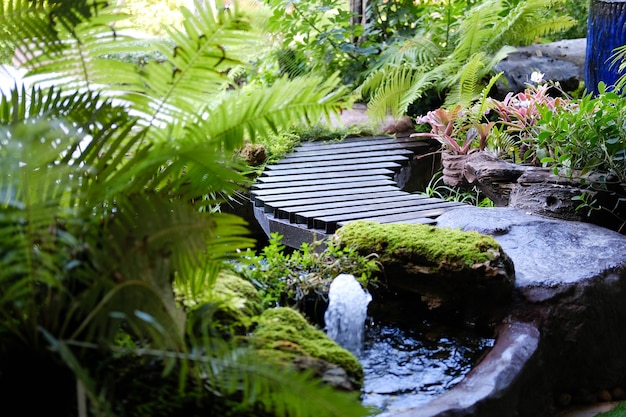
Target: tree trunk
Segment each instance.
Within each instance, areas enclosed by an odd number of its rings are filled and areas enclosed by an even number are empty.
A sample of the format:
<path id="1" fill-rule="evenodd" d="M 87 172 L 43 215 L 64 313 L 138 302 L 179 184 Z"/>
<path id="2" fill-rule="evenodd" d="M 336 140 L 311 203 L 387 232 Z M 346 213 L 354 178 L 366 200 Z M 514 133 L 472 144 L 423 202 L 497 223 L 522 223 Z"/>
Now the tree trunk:
<path id="1" fill-rule="evenodd" d="M 588 91 L 597 93 L 597 86 L 600 81 L 604 82 L 609 87 L 614 85 L 619 77 L 618 70 L 618 65 L 611 65 L 615 48 L 626 45 L 626 0 L 591 0 L 589 9 L 585 73 L 585 85 Z"/>
<path id="2" fill-rule="evenodd" d="M 350 23 L 352 26 L 359 25 L 365 27 L 366 23 L 366 16 L 367 0 L 350 0 L 350 11 L 352 15 L 351 18 Z M 356 39 L 354 39 L 353 42 L 358 44 L 362 41 L 362 37 Z"/>

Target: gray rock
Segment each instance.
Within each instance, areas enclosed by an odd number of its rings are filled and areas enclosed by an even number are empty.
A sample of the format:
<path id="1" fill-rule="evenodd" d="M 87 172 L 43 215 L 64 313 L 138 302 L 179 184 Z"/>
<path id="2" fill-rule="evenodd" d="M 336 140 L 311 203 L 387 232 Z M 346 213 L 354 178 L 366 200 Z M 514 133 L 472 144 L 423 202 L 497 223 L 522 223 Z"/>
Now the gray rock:
<path id="1" fill-rule="evenodd" d="M 586 223 L 557 220 L 537 215 L 531 215 L 519 210 L 510 208 L 479 208 L 470 206 L 445 212 L 438 220 L 438 226 L 456 229 L 471 230 L 494 236 L 505 252 L 513 260 L 516 277 L 516 287 L 526 294 L 532 302 L 543 301 L 563 291 L 570 285 L 604 275 L 626 266 L 626 236 L 605 228 Z"/>
<path id="2" fill-rule="evenodd" d="M 545 44 L 537 44 L 519 48 L 505 59 L 495 66 L 494 71 L 498 72 L 502 71 L 504 77 L 509 83 L 498 82 L 492 92 L 495 97 L 502 98 L 509 92 L 518 92 L 523 91 L 530 80 L 530 74 L 534 71 L 544 72 L 544 80 L 559 82 L 565 91 L 575 91 L 579 86 L 580 82 L 584 82 L 584 68 L 586 49 L 586 38 L 567 40 Z"/>
<path id="3" fill-rule="evenodd" d="M 565 397 L 568 405 L 596 400 L 601 392 L 610 391 L 622 386 L 626 379 L 626 302 L 626 236 L 592 224 L 552 219 L 510 208 L 480 208 L 468 206 L 447 212 L 439 218 L 437 226 L 475 231 L 493 236 L 515 264 L 517 299 L 500 327 L 495 347 L 459 386 L 419 410 L 414 410 L 401 416 L 438 417 L 451 416 L 548 417 L 554 415 Z"/>

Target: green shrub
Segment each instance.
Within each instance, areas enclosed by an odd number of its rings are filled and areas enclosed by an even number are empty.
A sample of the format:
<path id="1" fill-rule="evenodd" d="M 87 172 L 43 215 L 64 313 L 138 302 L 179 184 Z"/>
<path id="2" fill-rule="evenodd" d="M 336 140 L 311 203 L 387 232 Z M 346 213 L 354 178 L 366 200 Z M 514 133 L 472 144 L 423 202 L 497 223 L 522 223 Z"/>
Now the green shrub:
<path id="1" fill-rule="evenodd" d="M 530 143 L 536 150 L 540 157 L 540 162 L 554 168 L 556 172 L 584 175 L 590 171 L 606 173 L 606 185 L 612 182 L 626 186 L 626 98 L 614 92 L 608 92 L 604 86 L 600 85 L 600 92 L 598 96 L 587 95 L 577 101 L 575 106 L 558 111 L 539 105 L 538 132 L 534 141 Z"/>
<path id="2" fill-rule="evenodd" d="M 279 305 L 293 306 L 297 308 L 303 308 L 308 296 L 325 296 L 331 281 L 338 275 L 342 273 L 352 274 L 360 281 L 363 286 L 375 285 L 375 273 L 380 269 L 375 257 L 361 255 L 349 247 L 337 247 L 332 240 L 310 244 L 304 242 L 298 250 L 288 252 L 281 242 L 282 236 L 274 232 L 270 237 L 268 245 L 263 248 L 258 255 L 248 250 L 245 261 L 235 265 L 240 274 L 250 280 L 259 290 L 263 297 L 264 305 L 268 307 Z M 324 243 L 325 249 L 321 248 Z"/>

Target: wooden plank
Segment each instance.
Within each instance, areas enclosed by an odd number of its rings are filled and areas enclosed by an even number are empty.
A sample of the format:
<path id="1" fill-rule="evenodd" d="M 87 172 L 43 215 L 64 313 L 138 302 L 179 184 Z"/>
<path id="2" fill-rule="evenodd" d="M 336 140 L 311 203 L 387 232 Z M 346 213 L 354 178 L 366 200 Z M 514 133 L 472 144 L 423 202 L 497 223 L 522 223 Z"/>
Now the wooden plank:
<path id="1" fill-rule="evenodd" d="M 451 202 L 450 206 L 433 209 L 423 210 L 412 212 L 402 213 L 390 215 L 384 215 L 374 216 L 367 218 L 362 218 L 357 220 L 378 222 L 383 224 L 394 223 L 422 223 L 424 218 L 426 221 L 429 219 L 433 220 L 433 223 L 436 223 L 436 218 L 445 212 L 456 207 L 466 206 L 464 203 L 459 203 Z M 350 222 L 350 221 L 337 222 L 337 227 L 340 227 Z"/>
<path id="2" fill-rule="evenodd" d="M 338 222 L 345 222 L 350 220 L 379 218 L 375 213 L 369 212 L 360 212 L 326 216 L 315 218 L 313 228 L 325 230 L 326 233 L 334 233 L 334 231 Z M 428 211 L 434 209 L 440 209 L 447 208 L 458 205 L 457 203 L 441 200 L 438 203 L 430 204 L 414 207 L 403 207 L 387 210 L 383 215 L 389 215 L 405 213 L 409 212 L 412 213 L 422 212 L 420 217 L 428 217 Z"/>
<path id="3" fill-rule="evenodd" d="M 352 152 L 345 153 L 339 152 L 326 153 L 318 155 L 292 156 L 281 159 L 278 164 L 282 165 L 309 162 L 319 162 L 326 161 L 331 162 L 338 161 L 342 162 L 346 160 L 358 160 L 379 157 L 391 157 L 395 160 L 401 160 L 403 156 L 408 158 L 413 156 L 414 152 L 406 149 L 386 150 L 377 150 L 373 151 L 356 149 Z"/>
<path id="4" fill-rule="evenodd" d="M 374 151 L 381 150 L 390 150 L 405 149 L 415 153 L 432 147 L 431 143 L 422 141 L 409 143 L 394 142 L 385 143 L 377 142 L 366 143 L 337 147 L 325 147 L 321 148 L 317 147 L 301 147 L 297 148 L 285 155 L 285 158 L 297 156 L 307 156 L 322 155 L 332 153 L 353 153 L 362 150 Z"/>
<path id="5" fill-rule="evenodd" d="M 401 143 L 408 147 L 412 145 L 419 145 L 430 141 L 423 138 L 399 137 L 399 138 L 388 136 L 379 136 L 377 137 L 360 137 L 346 138 L 340 142 L 323 142 L 315 141 L 303 142 L 297 148 L 301 150 L 317 149 L 321 150 L 330 149 L 338 149 L 356 147 L 380 144 L 384 144 Z"/>
<path id="6" fill-rule="evenodd" d="M 341 165 L 357 165 L 370 164 L 384 162 L 406 163 L 409 161 L 409 157 L 401 155 L 396 156 L 391 155 L 389 156 L 377 156 L 365 158 L 353 158 L 342 160 L 319 161 L 315 161 L 299 163 L 293 163 L 273 165 L 271 167 L 272 170 L 298 169 L 305 168 L 313 168 L 334 166 Z"/>
<path id="7" fill-rule="evenodd" d="M 396 223 L 419 224 L 425 224 L 436 225 L 437 221 L 436 217 L 446 211 L 446 209 L 436 209 L 432 211 L 435 212 L 443 211 L 439 214 L 435 214 L 431 217 L 411 217 L 406 219 L 395 221 L 391 220 L 391 221 L 384 222 L 378 221 L 380 223 Z M 352 220 L 345 222 L 337 223 L 335 231 L 341 227 L 345 226 L 345 225 L 358 220 Z M 378 220 L 372 219 L 358 219 L 364 221 L 376 221 Z M 394 219 L 396 216 L 386 216 L 385 219 Z"/>
<path id="8" fill-rule="evenodd" d="M 383 177 L 383 179 L 359 181 L 354 181 L 346 183 L 333 183 L 320 185 L 304 186 L 295 188 L 293 187 L 285 187 L 257 190 L 251 190 L 251 195 L 258 196 L 276 195 L 292 193 L 301 193 L 323 191 L 330 191 L 359 188 L 368 188 L 389 185 L 393 185 L 397 184 L 393 180 Z"/>
<path id="9" fill-rule="evenodd" d="M 317 186 L 323 186 L 333 184 L 351 183 L 370 181 L 381 181 L 379 180 L 394 181 L 387 176 L 379 175 L 364 175 L 357 177 L 340 177 L 320 179 L 300 180 L 292 181 L 290 176 L 288 182 L 286 177 L 285 181 L 273 183 L 260 183 L 255 184 L 250 188 L 253 190 L 265 190 L 279 188 L 292 188 L 296 191 L 302 187 Z"/>
<path id="10" fill-rule="evenodd" d="M 337 177 L 338 173 L 325 171 L 325 172 L 306 174 L 295 174 L 287 176 L 282 175 L 274 176 L 261 176 L 256 179 L 257 183 L 264 183 L 262 184 L 270 183 L 283 182 L 288 180 L 291 181 L 304 181 L 314 179 L 333 179 Z M 391 178 L 394 174 L 394 171 L 384 168 L 377 169 L 367 169 L 367 175 L 383 175 Z M 363 175 L 362 170 L 350 170 L 348 171 L 344 171 L 339 174 L 343 177 L 359 177 Z"/>
<path id="11" fill-rule="evenodd" d="M 255 205 L 256 206 L 262 206 L 264 202 L 268 202 L 286 200 L 296 200 L 305 201 L 309 199 L 316 198 L 351 195 L 356 195 L 364 193 L 391 191 L 401 191 L 397 186 L 380 186 L 378 187 L 367 187 L 348 189 L 334 190 L 299 193 L 293 193 L 280 195 L 256 196 L 251 194 L 251 198 Z"/>
<path id="12" fill-rule="evenodd" d="M 305 204 L 294 202 L 284 206 L 276 206 L 274 216 L 283 219 L 290 219 L 291 222 L 295 221 L 295 215 L 301 212 L 304 213 L 312 211 L 325 210 L 343 208 L 349 208 L 354 209 L 366 205 L 389 203 L 406 200 L 408 196 L 415 196 L 419 199 L 424 199 L 428 197 L 409 194 L 402 191 L 394 192 L 370 194 L 370 196 L 364 198 L 360 195 L 352 196 L 347 196 L 343 198 L 331 198 L 324 202 L 317 200 L 310 200 Z"/>
<path id="13" fill-rule="evenodd" d="M 334 204 L 334 205 L 348 202 L 373 199 L 385 197 L 403 196 L 407 193 L 396 188 L 394 190 L 388 191 L 384 191 L 364 192 L 355 194 L 337 195 L 326 197 L 320 197 L 303 201 L 299 199 L 270 201 L 265 201 L 264 205 L 267 213 L 273 213 L 276 217 L 276 211 L 282 209 L 288 209 L 292 207 L 309 207 L 317 205 Z"/>
<path id="14" fill-rule="evenodd" d="M 327 166 L 292 169 L 283 167 L 282 169 L 274 169 L 276 166 L 267 166 L 261 175 L 268 176 L 281 176 L 301 174 L 309 174 L 335 172 L 338 174 L 346 172 L 356 171 L 360 171 L 368 169 L 380 169 L 378 168 L 388 169 L 394 171 L 398 171 L 402 166 L 399 162 L 391 162 L 369 163 L 364 162 L 345 166 L 333 166 L 332 168 Z"/>
<path id="15" fill-rule="evenodd" d="M 440 203 L 441 199 L 432 198 L 416 195 L 407 194 L 401 199 L 392 201 L 374 202 L 368 202 L 365 204 L 349 205 L 327 209 L 321 209 L 305 211 L 298 211 L 294 213 L 296 223 L 302 224 L 306 223 L 309 227 L 313 227 L 315 219 L 324 218 L 335 215 L 350 215 L 363 212 L 378 212 L 385 213 L 399 209 L 407 212 L 413 208 L 420 210 L 422 206 Z"/>
<path id="16" fill-rule="evenodd" d="M 314 148 L 310 150 L 304 150 L 298 149 L 286 155 L 279 163 L 285 160 L 288 160 L 305 157 L 322 157 L 330 155 L 345 154 L 351 154 L 363 152 L 379 152 L 386 151 L 401 152 L 415 154 L 413 150 L 408 149 L 405 145 L 398 143 L 391 143 L 389 144 L 385 144 L 369 145 L 361 147 L 355 146 L 357 147 L 321 150 Z"/>

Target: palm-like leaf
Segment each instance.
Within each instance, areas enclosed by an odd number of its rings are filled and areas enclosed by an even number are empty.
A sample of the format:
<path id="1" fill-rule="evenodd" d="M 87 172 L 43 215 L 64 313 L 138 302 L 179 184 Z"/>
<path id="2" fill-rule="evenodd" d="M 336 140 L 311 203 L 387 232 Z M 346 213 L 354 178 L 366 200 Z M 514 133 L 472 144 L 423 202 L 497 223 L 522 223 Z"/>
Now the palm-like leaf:
<path id="1" fill-rule="evenodd" d="M 202 122 L 201 127 L 211 137 L 227 145 L 228 149 L 242 146 L 241 138 L 248 137 L 254 140 L 258 136 L 265 136 L 277 130 L 277 126 L 295 124 L 304 122 L 315 123 L 322 118 L 329 119 L 331 114 L 335 113 L 346 104 L 346 89 L 337 87 L 339 80 L 336 76 L 325 80 L 312 77 L 292 80 L 282 79 L 277 81 L 270 88 L 244 90 L 240 92 L 229 94 L 214 109 L 210 110 L 210 118 Z M 215 124 L 215 120 L 223 122 Z"/>
<path id="2" fill-rule="evenodd" d="M 376 74 L 378 79 L 379 78 L 383 81 L 375 90 L 368 104 L 368 111 L 373 117 L 382 120 L 388 113 L 395 117 L 399 117 L 405 113 L 409 105 L 424 94 L 433 84 L 437 74 L 431 71 L 425 73 L 403 66 L 398 67 L 388 67 Z"/>
<path id="3" fill-rule="evenodd" d="M 36 2 L 16 1 L 3 6 L 2 21 L 15 30 L 16 46 L 27 51 L 36 39 L 37 53 L 25 56 L 23 64 L 36 79 L 36 88 L 17 88 L 0 102 L 0 251 L 4 265 L 0 273 L 0 335 L 12 335 L 30 346 L 41 347 L 40 341 L 58 351 L 94 400 L 98 388 L 82 364 L 84 352 L 72 346 L 109 345 L 121 327 L 156 351 L 185 355 L 184 317 L 173 299 L 172 280 L 191 292 L 211 283 L 226 259 L 232 259 L 237 250 L 251 246 L 242 219 L 213 212 L 213 207 L 247 183 L 234 152 L 245 140 L 301 121 L 316 121 L 335 112 L 345 103 L 345 90 L 335 88 L 340 80 L 281 80 L 268 90 L 239 90 L 230 82 L 229 71 L 245 64 L 246 50 L 256 45 L 257 38 L 248 31 L 248 22 L 235 8 L 214 13 L 209 7 L 198 7 L 197 15 L 186 11 L 183 30 L 170 32 L 172 44 L 162 43 L 157 48 L 167 60 L 140 68 L 108 59 L 112 54 L 129 52 L 136 46 L 123 30 L 121 18 L 102 2 L 84 0 Z M 272 401 L 287 386 L 273 370 L 254 374 L 252 365 L 241 369 L 250 388 L 244 390 L 249 401 L 258 401 L 257 394 L 270 395 Z M 282 399 L 296 404 L 274 409 L 283 415 L 313 415 L 292 396 Z M 181 377 L 186 379 L 187 361 L 166 361 L 168 366 L 182 363 Z M 331 398 L 328 409 L 337 404 Z M 210 344 L 199 347 L 206 351 Z"/>
<path id="4" fill-rule="evenodd" d="M 568 16 L 564 16 L 546 17 L 545 10 L 545 2 L 541 0 L 527 0 L 529 1 L 519 2 L 511 9 L 506 13 L 492 39 L 492 44 L 498 47 L 502 45 L 521 46 L 534 42 L 539 38 L 547 35 L 564 31 L 575 25 L 575 20 Z M 551 5 L 555 6 L 563 3 L 563 0 L 557 0 Z"/>
<path id="5" fill-rule="evenodd" d="M 486 0 L 468 10 L 451 40 L 450 44 L 442 39 L 439 47 L 423 40 L 423 35 L 419 35 L 414 42 L 405 42 L 400 46 L 392 46 L 375 67 L 360 88 L 361 93 L 370 99 L 368 109 L 373 116 L 381 118 L 390 112 L 396 117 L 405 113 L 412 101 L 418 98 L 424 93 L 426 88 L 434 88 L 437 92 L 448 93 L 452 89 L 452 96 L 446 100 L 450 103 L 457 99 L 467 100 L 466 93 L 480 91 L 482 83 L 494 66 L 513 50 L 509 45 L 523 45 L 534 41 L 536 37 L 555 32 L 571 27 L 573 20 L 567 17 L 545 18 L 545 10 L 552 3 L 548 0 L 535 0 L 518 2 L 513 8 L 508 8 L 508 2 L 501 0 Z"/>

